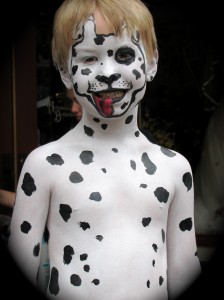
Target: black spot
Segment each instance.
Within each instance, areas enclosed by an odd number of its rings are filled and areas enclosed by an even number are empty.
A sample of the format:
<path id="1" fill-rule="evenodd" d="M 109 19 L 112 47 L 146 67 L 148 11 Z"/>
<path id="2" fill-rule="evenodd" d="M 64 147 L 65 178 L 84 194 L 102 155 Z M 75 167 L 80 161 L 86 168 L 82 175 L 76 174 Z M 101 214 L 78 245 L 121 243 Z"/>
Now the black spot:
<path id="1" fill-rule="evenodd" d="M 90 227 L 89 223 L 85 222 L 80 222 L 80 228 L 82 228 L 85 232 L 85 230 L 90 229 Z"/>
<path id="2" fill-rule="evenodd" d="M 43 238 L 45 243 L 48 243 L 50 235 L 50 234 L 47 227 L 45 227 Z"/>
<path id="3" fill-rule="evenodd" d="M 162 228 L 161 232 L 162 236 L 162 240 L 164 244 L 165 241 L 165 232 Z"/>
<path id="4" fill-rule="evenodd" d="M 157 252 L 158 248 L 159 247 L 155 244 L 153 244 L 152 247 L 155 252 Z"/>
<path id="5" fill-rule="evenodd" d="M 23 221 L 23 222 L 20 227 L 22 232 L 26 234 L 30 231 L 32 227 L 30 223 L 26 221 Z"/>
<path id="6" fill-rule="evenodd" d="M 183 182 L 186 187 L 187 187 L 187 191 L 189 191 L 192 187 L 192 176 L 190 172 L 188 172 L 184 174 L 183 177 Z"/>
<path id="7" fill-rule="evenodd" d="M 84 69 L 82 69 L 81 72 L 82 75 L 86 75 L 87 76 L 91 73 L 93 72 L 88 68 Z"/>
<path id="8" fill-rule="evenodd" d="M 147 174 L 151 175 L 155 173 L 157 168 L 154 163 L 150 160 L 147 154 L 148 153 L 144 153 L 143 152 L 142 157 L 141 159 L 146 169 L 147 170 L 145 170 Z"/>
<path id="9" fill-rule="evenodd" d="M 135 134 L 136 137 L 139 137 L 140 133 L 139 131 L 136 131 Z"/>
<path id="10" fill-rule="evenodd" d="M 94 135 L 94 130 L 89 127 L 88 127 L 84 125 L 84 130 L 85 134 L 91 137 Z"/>
<path id="11" fill-rule="evenodd" d="M 23 180 L 22 186 L 21 187 L 26 195 L 29 196 L 31 196 L 34 191 L 36 191 L 36 188 L 34 180 L 32 177 L 29 173 L 25 173 Z"/>
<path id="12" fill-rule="evenodd" d="M 141 68 L 144 74 L 145 74 L 146 69 L 145 64 L 144 62 L 141 66 Z"/>
<path id="13" fill-rule="evenodd" d="M 149 225 L 151 221 L 151 217 L 146 217 L 148 218 L 144 218 L 142 219 L 142 223 L 144 227 L 149 226 Z"/>
<path id="14" fill-rule="evenodd" d="M 81 278 L 78 276 L 80 275 L 74 274 L 70 277 L 70 281 L 72 285 L 76 286 L 80 286 L 82 282 Z"/>
<path id="15" fill-rule="evenodd" d="M 172 157 L 177 156 L 175 155 L 177 154 L 172 151 L 164 147 L 162 147 L 160 148 L 162 153 L 167 156 L 170 157 Z"/>
<path id="16" fill-rule="evenodd" d="M 101 127 L 103 130 L 106 130 L 108 126 L 108 124 L 102 124 Z"/>
<path id="17" fill-rule="evenodd" d="M 85 253 L 80 255 L 80 260 L 82 261 L 87 260 L 88 256 L 89 255 Z"/>
<path id="18" fill-rule="evenodd" d="M 99 279 L 95 279 L 91 282 L 94 283 L 92 284 L 99 285 L 100 281 Z"/>
<path id="19" fill-rule="evenodd" d="M 140 188 L 147 188 L 147 184 L 143 184 L 143 182 L 140 186 Z"/>
<path id="20" fill-rule="evenodd" d="M 94 37 L 94 41 L 96 45 L 102 45 L 104 43 L 105 39 L 103 36 L 104 35 L 97 35 L 95 39 Z"/>
<path id="21" fill-rule="evenodd" d="M 92 200 L 97 201 L 101 201 L 102 199 L 102 197 L 100 193 L 98 192 L 93 192 L 92 194 L 91 192 L 89 199 Z"/>
<path id="22" fill-rule="evenodd" d="M 105 173 L 107 172 L 105 168 L 100 169 Z"/>
<path id="23" fill-rule="evenodd" d="M 60 155 L 53 153 L 55 154 L 51 154 L 53 155 L 47 157 L 46 159 L 50 164 L 55 165 L 60 165 L 60 167 L 63 163 L 64 165 L 64 161 Z"/>
<path id="24" fill-rule="evenodd" d="M 70 264 L 70 263 L 72 259 L 72 257 L 75 253 L 73 247 L 69 245 L 68 245 L 64 247 L 64 254 L 63 258 L 64 264 L 68 264 L 66 265 Z"/>
<path id="25" fill-rule="evenodd" d="M 186 230 L 190 231 L 192 228 L 193 223 L 192 222 L 192 218 L 186 218 L 186 219 L 181 221 L 179 225 L 179 227 L 181 230 L 182 231 L 186 231 Z"/>
<path id="26" fill-rule="evenodd" d="M 122 104 L 121 109 L 123 110 L 128 106 L 128 102 L 126 102 Z"/>
<path id="27" fill-rule="evenodd" d="M 159 285 L 161 286 L 162 285 L 164 280 L 162 276 L 160 276 L 159 279 Z"/>
<path id="28" fill-rule="evenodd" d="M 147 283 L 146 283 L 148 288 L 150 288 L 150 280 L 148 280 Z"/>
<path id="29" fill-rule="evenodd" d="M 96 118 L 92 119 L 95 121 L 93 122 L 99 123 L 100 121 L 100 119 Z"/>
<path id="30" fill-rule="evenodd" d="M 101 235 L 97 235 L 96 238 L 98 240 L 101 242 L 103 240 L 103 236 Z"/>
<path id="31" fill-rule="evenodd" d="M 169 196 L 169 192 L 165 189 L 162 187 L 158 187 L 154 192 L 154 194 L 159 201 L 159 202 L 163 203 L 161 202 L 167 203 Z"/>
<path id="32" fill-rule="evenodd" d="M 136 80 L 140 79 L 141 77 L 140 71 L 139 73 L 138 71 L 134 69 L 132 72 L 134 74 L 136 78 Z"/>
<path id="33" fill-rule="evenodd" d="M 114 153 L 118 153 L 118 149 L 114 148 L 112 148 L 112 150 Z"/>
<path id="34" fill-rule="evenodd" d="M 73 77 L 75 75 L 78 69 L 78 66 L 76 65 L 72 67 L 72 71 Z"/>
<path id="35" fill-rule="evenodd" d="M 49 289 L 50 293 L 56 296 L 59 292 L 60 290 L 58 281 L 59 277 L 59 273 L 58 271 L 54 266 L 51 270 L 51 274 L 50 278 Z"/>
<path id="36" fill-rule="evenodd" d="M 155 260 L 152 261 L 152 266 L 155 267 Z"/>
<path id="37" fill-rule="evenodd" d="M 69 177 L 70 181 L 73 183 L 79 183 L 83 181 L 83 178 L 80 174 L 80 173 L 74 171 L 74 172 L 71 173 Z"/>
<path id="38" fill-rule="evenodd" d="M 90 266 L 88 265 L 84 265 L 83 269 L 84 269 L 85 272 L 89 272 L 90 270 Z"/>
<path id="39" fill-rule="evenodd" d="M 130 164 L 132 169 L 135 170 L 136 170 L 136 162 L 132 160 L 131 159 Z"/>
<path id="40" fill-rule="evenodd" d="M 79 156 L 83 164 L 87 165 L 93 162 L 93 156 L 94 156 L 92 151 L 84 151 L 79 155 L 81 156 Z"/>
<path id="41" fill-rule="evenodd" d="M 34 246 L 33 251 L 33 255 L 36 257 L 38 257 L 40 252 L 40 243 L 38 243 L 38 244 Z"/>
<path id="42" fill-rule="evenodd" d="M 125 121 L 125 124 L 130 124 L 131 123 L 133 119 L 133 115 L 131 115 L 127 117 Z"/>
<path id="43" fill-rule="evenodd" d="M 113 56 L 113 50 L 108 50 L 107 52 L 109 57 Z"/>
<path id="44" fill-rule="evenodd" d="M 59 212 L 64 221 L 67 222 L 70 218 L 72 212 L 72 208 L 69 205 L 65 204 L 60 204 L 60 207 Z"/>

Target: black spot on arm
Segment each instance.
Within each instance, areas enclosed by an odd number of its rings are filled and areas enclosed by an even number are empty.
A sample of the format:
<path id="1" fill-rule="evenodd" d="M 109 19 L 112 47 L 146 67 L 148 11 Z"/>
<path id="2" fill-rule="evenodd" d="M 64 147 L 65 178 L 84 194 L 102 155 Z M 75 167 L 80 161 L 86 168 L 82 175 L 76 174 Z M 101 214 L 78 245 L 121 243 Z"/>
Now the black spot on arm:
<path id="1" fill-rule="evenodd" d="M 153 244 L 152 247 L 155 252 L 157 252 L 158 248 L 159 247 L 155 244 Z"/>
<path id="2" fill-rule="evenodd" d="M 94 130 L 89 127 L 88 127 L 84 125 L 84 130 L 85 134 L 91 137 L 94 135 Z"/>
<path id="3" fill-rule="evenodd" d="M 30 223 L 26 221 L 24 221 L 21 225 L 20 227 L 22 232 L 26 234 L 30 231 L 32 227 Z"/>
<path id="4" fill-rule="evenodd" d="M 180 230 L 183 231 L 190 231 L 192 228 L 193 223 L 192 222 L 192 218 L 187 218 L 183 220 L 182 220 L 179 225 Z"/>
<path id="5" fill-rule="evenodd" d="M 167 203 L 169 196 L 169 192 L 165 189 L 162 187 L 158 187 L 154 192 L 154 194 L 159 201 L 160 202 Z"/>
<path id="6" fill-rule="evenodd" d="M 161 230 L 162 238 L 163 244 L 165 241 L 165 233 L 164 229 Z"/>
<path id="7" fill-rule="evenodd" d="M 82 228 L 85 232 L 85 230 L 90 229 L 90 227 L 89 223 L 85 222 L 80 222 L 80 228 Z"/>
<path id="8" fill-rule="evenodd" d="M 142 224 L 144 227 L 149 226 L 149 225 L 151 221 L 151 217 L 146 217 L 148 218 L 143 218 L 142 220 Z"/>
<path id="9" fill-rule="evenodd" d="M 160 276 L 159 279 L 159 285 L 161 286 L 163 284 L 164 280 L 162 276 Z"/>
<path id="10" fill-rule="evenodd" d="M 63 258 L 64 264 L 68 264 L 66 265 L 70 264 L 70 263 L 72 259 L 72 257 L 75 253 L 73 247 L 69 245 L 68 245 L 64 247 L 64 254 Z"/>
<path id="11" fill-rule="evenodd" d="M 135 134 L 136 137 L 139 137 L 140 133 L 139 131 L 136 131 Z"/>
<path id="12" fill-rule="evenodd" d="M 151 175 L 155 173 L 157 169 L 157 168 L 154 163 L 150 160 L 147 154 L 148 153 L 144 153 L 143 152 L 142 157 L 141 159 L 146 169 L 147 170 L 145 170 L 147 174 Z"/>
<path id="13" fill-rule="evenodd" d="M 75 286 L 80 286 L 82 282 L 82 281 L 79 275 L 75 274 L 73 274 L 72 276 L 71 274 L 70 280 L 71 284 Z"/>
<path id="14" fill-rule="evenodd" d="M 145 68 L 145 64 L 144 62 L 141 66 L 141 68 L 144 74 L 145 74 L 146 66 Z"/>
<path id="15" fill-rule="evenodd" d="M 149 287 L 150 289 L 150 280 L 148 280 L 146 284 L 148 289 Z"/>
<path id="16" fill-rule="evenodd" d="M 98 192 L 93 192 L 92 194 L 91 192 L 89 199 L 92 200 L 97 201 L 101 201 L 102 199 L 102 197 L 100 193 Z"/>
<path id="17" fill-rule="evenodd" d="M 38 243 L 38 244 L 34 246 L 33 253 L 34 256 L 37 257 L 39 256 L 40 250 L 40 243 Z"/>
<path id="18" fill-rule="evenodd" d="M 50 164 L 55 165 L 60 165 L 60 167 L 63 163 L 64 165 L 64 161 L 60 155 L 53 153 L 55 154 L 51 154 L 53 155 L 47 157 L 46 159 Z"/>
<path id="19" fill-rule="evenodd" d="M 69 205 L 65 204 L 60 204 L 60 207 L 59 212 L 64 221 L 66 222 L 68 221 L 70 217 L 72 212 L 72 208 Z"/>
<path id="20" fill-rule="evenodd" d="M 80 174 L 80 173 L 74 171 L 74 172 L 71 173 L 69 177 L 70 181 L 73 183 L 79 183 L 83 181 L 83 178 Z"/>
<path id="21" fill-rule="evenodd" d="M 177 156 L 175 155 L 177 154 L 172 151 L 164 147 L 161 147 L 160 149 L 163 154 L 169 157 L 172 157 Z"/>
<path id="22" fill-rule="evenodd" d="M 183 179 L 182 179 L 184 184 L 187 188 L 187 192 L 188 191 L 192 188 L 192 176 L 190 172 L 188 172 L 183 175 Z"/>
<path id="23" fill-rule="evenodd" d="M 112 148 L 112 150 L 114 153 L 118 153 L 118 149 L 116 148 Z"/>
<path id="24" fill-rule="evenodd" d="M 36 191 L 36 186 L 34 180 L 30 174 L 29 173 L 25 173 L 23 180 L 22 186 L 21 187 L 26 195 L 29 196 L 31 196 L 34 191 Z"/>
<path id="25" fill-rule="evenodd" d="M 54 266 L 51 270 L 50 280 L 49 287 L 49 292 L 54 295 L 56 296 L 59 292 L 60 291 L 58 279 L 59 279 L 59 273 L 58 271 Z"/>
<path id="26" fill-rule="evenodd" d="M 93 162 L 93 156 L 94 156 L 92 151 L 84 151 L 79 155 L 81 156 L 79 156 L 83 164 L 87 165 Z"/>

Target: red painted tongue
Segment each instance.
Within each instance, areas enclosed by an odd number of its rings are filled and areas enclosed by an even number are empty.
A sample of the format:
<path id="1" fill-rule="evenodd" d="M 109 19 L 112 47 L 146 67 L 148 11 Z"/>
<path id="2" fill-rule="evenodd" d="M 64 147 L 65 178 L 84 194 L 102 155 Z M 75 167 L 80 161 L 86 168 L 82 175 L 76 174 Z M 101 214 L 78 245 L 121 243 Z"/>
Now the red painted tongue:
<path id="1" fill-rule="evenodd" d="M 102 111 L 105 116 L 111 116 L 113 112 L 112 106 L 112 102 L 113 102 L 112 98 L 109 98 L 103 99 L 99 97 L 95 97 L 96 104 L 98 108 Z"/>

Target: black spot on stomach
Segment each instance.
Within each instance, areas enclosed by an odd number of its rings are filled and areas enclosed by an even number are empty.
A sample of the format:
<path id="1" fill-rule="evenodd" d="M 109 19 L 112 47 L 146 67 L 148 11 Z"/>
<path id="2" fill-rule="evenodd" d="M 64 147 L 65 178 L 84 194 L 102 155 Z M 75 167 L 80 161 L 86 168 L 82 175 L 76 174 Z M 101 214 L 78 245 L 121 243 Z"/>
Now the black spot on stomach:
<path id="1" fill-rule="evenodd" d="M 132 72 L 134 74 L 136 78 L 136 80 L 140 79 L 141 77 L 140 71 L 139 73 L 138 71 L 134 69 Z"/>
<path id="2" fill-rule="evenodd" d="M 29 173 L 25 173 L 23 180 L 22 186 L 21 187 L 26 195 L 29 196 L 31 196 L 34 191 L 36 191 L 36 186 L 34 180 L 30 174 Z"/>
<path id="3" fill-rule="evenodd" d="M 146 217 L 148 218 L 143 218 L 142 220 L 142 224 L 144 227 L 149 226 L 149 225 L 151 221 L 151 217 Z"/>
<path id="4" fill-rule="evenodd" d="M 169 196 L 169 192 L 165 189 L 162 187 L 158 187 L 154 192 L 154 194 L 159 201 L 160 202 L 167 203 Z"/>
<path id="5" fill-rule="evenodd" d="M 60 155 L 53 153 L 55 154 L 50 155 L 52 156 L 47 156 L 46 160 L 52 165 L 58 165 L 60 166 L 64 164 L 64 161 Z"/>
<path id="6" fill-rule="evenodd" d="M 135 170 L 136 170 L 136 162 L 132 160 L 131 159 L 130 164 L 132 169 Z"/>
<path id="7" fill-rule="evenodd" d="M 71 173 L 69 177 L 69 178 L 71 182 L 77 184 L 75 183 L 79 183 L 83 181 L 83 177 L 77 172 L 75 171 Z"/>
<path id="8" fill-rule="evenodd" d="M 163 285 L 164 279 L 161 275 L 159 278 L 159 284 L 161 287 L 162 283 Z"/>
<path id="9" fill-rule="evenodd" d="M 75 75 L 78 69 L 78 66 L 76 65 L 72 67 L 72 71 L 73 77 Z"/>
<path id="10" fill-rule="evenodd" d="M 20 227 L 22 232 L 26 234 L 30 231 L 32 227 L 30 223 L 26 221 L 23 221 L 23 222 Z"/>
<path id="11" fill-rule="evenodd" d="M 183 177 L 183 182 L 186 187 L 187 187 L 187 191 L 189 191 L 192 187 L 192 176 L 190 172 L 188 172 L 184 174 Z"/>
<path id="12" fill-rule="evenodd" d="M 165 232 L 162 228 L 161 232 L 162 236 L 162 240 L 164 244 L 165 241 Z"/>
<path id="13" fill-rule="evenodd" d="M 98 192 L 93 192 L 92 194 L 91 192 L 89 199 L 94 201 L 98 201 L 97 202 L 102 200 L 102 197 L 100 193 Z"/>
<path id="14" fill-rule="evenodd" d="M 63 258 L 64 264 L 68 264 L 66 265 L 70 264 L 70 263 L 72 259 L 72 257 L 75 253 L 73 247 L 69 245 L 68 245 L 64 247 L 64 254 Z"/>
<path id="15" fill-rule="evenodd" d="M 133 119 L 133 115 L 131 115 L 127 117 L 125 121 L 125 124 L 130 124 L 131 123 Z"/>
<path id="16" fill-rule="evenodd" d="M 112 150 L 114 153 L 118 153 L 118 149 L 114 148 L 112 148 Z"/>
<path id="17" fill-rule="evenodd" d="M 60 204 L 60 207 L 59 212 L 64 221 L 67 222 L 70 218 L 72 212 L 72 208 L 69 205 L 65 204 Z"/>
<path id="18" fill-rule="evenodd" d="M 101 242 L 103 240 L 103 236 L 101 235 L 97 235 L 96 238 L 98 240 Z"/>
<path id="19" fill-rule="evenodd" d="M 150 287 L 150 280 L 148 280 L 146 284 L 149 289 Z"/>
<path id="20" fill-rule="evenodd" d="M 89 223 L 85 222 L 80 222 L 80 228 L 82 228 L 85 232 L 85 230 L 90 229 L 90 227 Z"/>
<path id="21" fill-rule="evenodd" d="M 88 256 L 89 255 L 85 253 L 80 255 L 80 260 L 82 261 L 87 260 Z"/>
<path id="22" fill-rule="evenodd" d="M 49 287 L 49 292 L 52 294 L 56 296 L 59 292 L 60 290 L 58 281 L 59 277 L 59 273 L 57 269 L 54 266 L 51 270 L 50 280 Z"/>
<path id="23" fill-rule="evenodd" d="M 81 72 L 82 75 L 89 76 L 90 73 L 91 75 L 92 71 L 88 68 L 84 69 L 82 69 Z"/>
<path id="24" fill-rule="evenodd" d="M 147 154 L 148 153 L 144 153 L 143 152 L 142 157 L 141 159 L 146 169 L 147 170 L 145 170 L 147 174 L 151 175 L 155 173 L 157 169 L 157 168 L 154 163 L 150 160 Z"/>
<path id="25" fill-rule="evenodd" d="M 70 277 L 70 281 L 72 285 L 76 286 L 80 286 L 82 282 L 82 281 L 79 275 L 75 274 L 74 274 Z"/>
<path id="26" fill-rule="evenodd" d="M 164 147 L 162 147 L 160 148 L 162 153 L 167 156 L 170 157 L 172 157 L 177 156 L 175 155 L 177 154 L 172 151 Z"/>
<path id="27" fill-rule="evenodd" d="M 95 279 L 91 282 L 95 285 L 99 285 L 100 281 L 99 279 Z"/>
<path id="28" fill-rule="evenodd" d="M 79 155 L 81 156 L 79 156 L 83 164 L 87 165 L 93 162 L 93 158 L 94 156 L 92 151 L 86 151 L 88 150 L 84 151 Z"/>
<path id="29" fill-rule="evenodd" d="M 192 228 L 193 223 L 192 222 L 192 218 L 186 218 L 186 219 L 181 221 L 179 225 L 179 227 L 181 230 L 182 231 L 190 231 Z"/>
<path id="30" fill-rule="evenodd" d="M 159 247 L 155 244 L 153 244 L 152 247 L 155 252 L 157 252 L 158 248 Z"/>
<path id="31" fill-rule="evenodd" d="M 34 256 L 37 257 L 39 256 L 40 248 L 40 243 L 38 243 L 38 244 L 34 246 L 33 253 Z"/>
<path id="32" fill-rule="evenodd" d="M 90 137 L 92 137 L 94 134 L 94 130 L 89 127 L 88 127 L 84 125 L 84 130 L 85 134 L 89 136 Z"/>
<path id="33" fill-rule="evenodd" d="M 85 272 L 89 272 L 90 270 L 90 266 L 88 265 L 84 265 L 83 269 L 84 269 Z"/>

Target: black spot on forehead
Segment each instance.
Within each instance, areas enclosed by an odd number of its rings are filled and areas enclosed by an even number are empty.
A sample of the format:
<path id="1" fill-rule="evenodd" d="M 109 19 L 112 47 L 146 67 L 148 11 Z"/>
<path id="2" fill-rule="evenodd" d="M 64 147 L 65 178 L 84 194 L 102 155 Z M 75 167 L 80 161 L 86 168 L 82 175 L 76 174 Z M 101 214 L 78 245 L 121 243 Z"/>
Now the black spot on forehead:
<path id="1" fill-rule="evenodd" d="M 172 151 L 164 147 L 162 147 L 159 149 L 163 152 L 162 153 L 169 157 L 172 157 L 177 156 L 175 155 L 177 154 Z"/>
<path id="2" fill-rule="evenodd" d="M 149 225 L 151 221 L 151 217 L 145 217 L 147 218 L 143 218 L 142 221 L 142 225 L 145 227 L 149 226 Z"/>
<path id="3" fill-rule="evenodd" d="M 141 77 L 140 71 L 139 73 L 135 68 L 132 72 L 134 74 L 136 78 L 136 80 L 140 79 Z"/>
<path id="4" fill-rule="evenodd" d="M 38 244 L 34 246 L 33 252 L 33 256 L 38 257 L 40 252 L 40 243 L 38 243 Z"/>
<path id="5" fill-rule="evenodd" d="M 183 231 L 187 231 L 185 230 L 189 231 L 191 230 L 193 225 L 192 220 L 192 218 L 187 218 L 183 220 L 182 220 L 179 225 L 180 230 Z"/>
<path id="6" fill-rule="evenodd" d="M 64 253 L 63 258 L 64 264 L 68 264 L 66 265 L 70 264 L 70 263 L 72 259 L 72 257 L 75 253 L 73 247 L 69 245 L 68 245 L 64 247 Z"/>
<path id="7" fill-rule="evenodd" d="M 91 73 L 93 72 L 88 68 L 85 69 L 82 69 L 81 72 L 81 74 L 87 76 Z"/>
<path id="8" fill-rule="evenodd" d="M 156 165 L 150 160 L 147 154 L 148 153 L 144 153 L 143 152 L 142 157 L 141 159 L 146 169 L 147 170 L 145 170 L 147 174 L 151 175 L 155 173 L 157 169 Z"/>
<path id="9" fill-rule="evenodd" d="M 125 124 L 130 124 L 131 123 L 133 119 L 133 115 L 131 115 L 127 117 L 125 121 Z"/>
<path id="10" fill-rule="evenodd" d="M 94 41 L 96 45 L 103 45 L 104 41 L 105 41 L 105 37 L 102 35 L 97 35 L 95 39 L 94 37 Z"/>
<path id="11" fill-rule="evenodd" d="M 169 196 L 169 192 L 165 189 L 162 187 L 158 187 L 154 192 L 154 194 L 159 201 L 160 202 L 167 203 Z"/>
<path id="12" fill-rule="evenodd" d="M 71 284 L 75 286 L 80 286 L 82 282 L 82 281 L 79 275 L 75 274 L 73 274 L 72 276 L 71 274 L 70 280 Z"/>
<path id="13" fill-rule="evenodd" d="M 59 292 L 60 291 L 58 279 L 59 279 L 59 273 L 58 271 L 54 266 L 51 270 L 50 280 L 49 287 L 49 292 L 54 295 L 56 296 Z"/>
<path id="14" fill-rule="evenodd" d="M 79 155 L 81 156 L 79 156 L 83 164 L 87 165 L 93 162 L 93 156 L 94 156 L 92 151 L 86 151 L 88 150 L 84 151 Z"/>
<path id="15" fill-rule="evenodd" d="M 21 186 L 22 189 L 27 196 L 31 196 L 34 191 L 36 191 L 36 186 L 34 180 L 30 174 L 31 173 L 25 173 L 23 180 L 23 182 Z"/>
<path id="16" fill-rule="evenodd" d="M 50 155 L 52 156 L 47 156 L 46 160 L 51 164 L 54 165 L 58 165 L 60 166 L 64 164 L 64 160 L 62 158 L 59 154 L 53 153 L 55 154 Z"/>
<path id="17" fill-rule="evenodd" d="M 94 134 L 94 130 L 89 127 L 88 127 L 84 125 L 84 130 L 85 134 L 89 136 L 90 137 L 92 137 Z"/>
<path id="18" fill-rule="evenodd" d="M 79 225 L 80 223 L 80 228 L 82 228 L 85 232 L 85 230 L 90 229 L 90 227 L 89 223 L 85 222 L 80 222 Z"/>
<path id="19" fill-rule="evenodd" d="M 83 180 L 83 178 L 80 173 L 79 173 L 75 171 L 71 173 L 69 177 L 70 181 L 75 184 L 78 183 L 82 182 Z"/>
<path id="20" fill-rule="evenodd" d="M 78 69 L 78 66 L 76 65 L 72 67 L 72 74 L 75 75 Z"/>
<path id="21" fill-rule="evenodd" d="M 26 234 L 30 231 L 32 227 L 30 223 L 26 221 L 23 221 L 23 222 L 20 227 L 22 232 Z"/>
<path id="22" fill-rule="evenodd" d="M 97 201 L 101 201 L 102 199 L 102 197 L 100 193 L 98 192 L 92 192 L 90 195 L 89 199 L 92 200 Z"/>
<path id="23" fill-rule="evenodd" d="M 109 57 L 113 56 L 113 50 L 108 50 L 107 52 Z"/>
<path id="24" fill-rule="evenodd" d="M 183 179 L 182 179 L 184 184 L 187 188 L 187 192 L 188 191 L 192 188 L 192 176 L 190 172 L 188 172 L 183 175 Z"/>
<path id="25" fill-rule="evenodd" d="M 72 208 L 69 205 L 65 204 L 60 204 L 60 207 L 59 212 L 64 221 L 67 222 L 70 218 L 72 212 Z"/>

